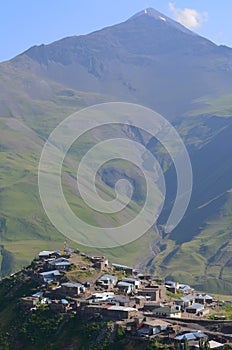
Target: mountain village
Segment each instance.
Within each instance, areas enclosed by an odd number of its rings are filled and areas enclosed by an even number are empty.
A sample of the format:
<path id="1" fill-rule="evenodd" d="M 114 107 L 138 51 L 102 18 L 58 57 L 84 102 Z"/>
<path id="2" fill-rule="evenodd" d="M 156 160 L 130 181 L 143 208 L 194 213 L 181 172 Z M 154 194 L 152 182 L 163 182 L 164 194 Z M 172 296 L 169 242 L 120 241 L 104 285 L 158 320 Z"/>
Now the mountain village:
<path id="1" fill-rule="evenodd" d="M 129 337 L 146 341 L 153 339 L 161 340 L 163 344 L 175 344 L 173 349 L 230 349 L 229 345 L 232 341 L 232 319 L 226 315 L 225 309 L 231 307 L 232 302 L 223 302 L 208 294 L 196 292 L 191 286 L 174 281 L 166 281 L 153 275 L 143 273 L 131 267 L 109 262 L 105 256 L 90 256 L 77 250 L 70 249 L 65 243 L 64 251 L 41 251 L 28 267 L 6 278 L 12 278 L 23 272 L 25 278 L 36 282 L 37 287 L 32 295 L 25 295 L 19 299 L 20 307 L 29 313 L 36 313 L 39 308 L 44 307 L 50 308 L 54 313 L 63 314 L 68 313 L 79 314 L 81 318 L 87 322 L 102 320 L 113 323 L 111 336 L 112 342 L 119 326 L 123 329 Z"/>

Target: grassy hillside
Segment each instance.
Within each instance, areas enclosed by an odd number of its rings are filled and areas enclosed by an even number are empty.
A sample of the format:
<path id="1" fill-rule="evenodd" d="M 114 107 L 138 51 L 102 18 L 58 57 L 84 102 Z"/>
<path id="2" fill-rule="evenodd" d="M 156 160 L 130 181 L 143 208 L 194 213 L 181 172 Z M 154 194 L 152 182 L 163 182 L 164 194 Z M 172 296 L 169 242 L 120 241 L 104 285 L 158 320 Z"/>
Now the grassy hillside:
<path id="1" fill-rule="evenodd" d="M 162 250 L 155 259 L 154 265 L 158 274 L 167 276 L 169 278 L 173 278 L 194 286 L 199 290 L 206 290 L 212 293 L 230 294 L 232 285 L 231 276 L 232 251 L 231 246 L 232 218 L 231 214 L 232 206 L 232 199 L 231 192 L 228 192 L 226 201 L 219 214 L 206 223 L 199 233 L 189 241 L 179 244 L 172 239 L 172 235 L 161 243 Z M 189 233 L 186 230 L 186 239 Z"/>
<path id="2" fill-rule="evenodd" d="M 43 210 L 38 191 L 38 181 L 37 177 L 38 165 L 41 150 L 44 142 L 40 136 L 41 128 L 36 132 L 27 127 L 22 120 L 14 118 L 0 118 L 1 130 L 1 147 L 0 158 L 1 180 L 0 203 L 0 243 L 2 247 L 1 256 L 1 272 L 2 276 L 6 275 L 14 271 L 27 264 L 41 249 L 58 249 L 62 248 L 65 237 L 58 232 L 52 225 Z M 94 225 L 103 224 L 117 225 L 128 216 L 135 215 L 132 213 L 138 211 L 135 204 L 128 210 L 124 217 L 116 215 L 108 217 L 104 216 L 96 217 L 95 213 L 87 208 L 83 201 L 76 194 L 75 185 L 72 176 L 75 176 L 76 162 L 72 161 L 72 157 L 79 158 L 86 148 L 90 146 L 88 139 L 81 150 L 75 147 L 71 153 L 71 157 L 66 165 L 66 174 L 64 180 L 64 189 L 66 197 L 72 208 L 81 218 Z M 132 264 L 147 258 L 147 252 L 149 248 L 149 241 L 153 239 L 155 234 L 152 230 L 146 238 L 127 246 L 113 250 L 101 250 L 101 253 L 106 254 L 115 261 L 122 261 L 128 264 Z M 114 195 L 113 191 L 107 186 L 99 180 L 99 189 L 101 194 L 108 197 Z M 77 246 L 81 249 L 91 251 L 90 248 Z M 75 248 L 77 243 L 69 242 Z M 57 120 L 53 120 L 53 126 Z M 139 243 L 140 250 L 137 249 Z"/>
<path id="3" fill-rule="evenodd" d="M 208 195 L 198 197 L 196 192 L 193 198 L 192 208 L 197 205 L 198 220 L 187 216 L 185 225 L 159 243 L 158 235 L 154 231 L 150 231 L 144 236 L 131 244 L 113 249 L 102 249 L 97 252 L 106 255 L 113 261 L 138 266 L 144 266 L 149 262 L 148 269 L 156 270 L 157 274 L 171 277 L 198 287 L 198 289 L 221 293 L 230 293 L 231 283 L 230 267 L 231 227 L 232 220 L 231 210 L 232 202 L 230 192 L 221 197 L 221 189 L 219 185 L 215 189 L 215 199 L 210 199 L 213 192 L 208 191 Z M 39 198 L 37 180 L 37 170 L 40 153 L 44 142 L 42 136 L 47 130 L 42 131 L 43 123 L 35 125 L 35 129 L 31 130 L 25 123 L 28 117 L 24 116 L 25 120 L 13 118 L 0 118 L 2 136 L 0 157 L 1 163 L 0 220 L 0 233 L 2 249 L 1 257 L 2 263 L 1 272 L 3 276 L 25 265 L 37 254 L 39 249 L 61 249 L 66 238 L 52 226 L 43 209 Z M 77 211 L 79 216 L 95 225 L 108 223 L 117 225 L 121 219 L 116 216 L 97 218 L 92 211 L 88 211 L 82 200 L 75 195 L 73 177 L 75 175 L 76 163 L 90 146 L 94 144 L 94 138 L 83 140 L 81 149 L 74 146 L 70 151 L 70 156 L 65 169 L 66 175 L 63 183 L 66 196 L 74 211 Z M 205 122 L 201 120 L 201 124 L 196 120 L 189 123 L 183 122 L 179 127 L 182 134 L 190 148 L 193 156 L 198 152 L 197 159 L 204 154 L 204 148 L 212 144 L 228 127 L 228 123 L 223 119 L 207 118 Z M 109 185 L 112 186 L 118 175 L 126 174 L 123 163 L 115 162 L 106 169 L 110 176 L 106 182 L 110 179 Z M 99 179 L 98 186 L 103 196 L 113 195 L 112 189 Z M 57 120 L 49 118 L 50 128 L 54 127 Z M 87 252 L 94 252 L 91 248 L 77 246 Z M 191 224 L 191 219 L 197 224 L 194 230 Z M 162 250 L 152 261 L 153 253 L 157 254 L 158 250 Z M 210 214 L 211 218 L 205 223 L 204 219 Z M 202 180 L 207 174 L 203 171 L 201 175 Z M 69 242 L 71 246 L 76 247 L 77 243 Z M 221 258 L 226 254 L 227 258 Z M 100 136 L 95 134 L 96 139 Z M 132 209 L 137 211 L 136 206 Z"/>
<path id="4" fill-rule="evenodd" d="M 51 44 L 32 48 L 10 61 L 0 64 L 0 238 L 1 251 L 0 258 L 2 277 L 28 263 L 40 249 L 60 249 L 65 239 L 52 225 L 45 214 L 40 201 L 37 182 L 37 170 L 41 151 L 46 138 L 59 122 L 72 113 L 84 107 L 102 102 L 124 100 L 149 106 L 173 120 L 188 148 L 192 160 L 194 180 L 193 195 L 187 212 L 181 223 L 169 237 L 164 235 L 161 243 L 162 228 L 172 207 L 176 191 L 176 174 L 170 158 L 159 144 L 148 141 L 148 148 L 154 151 L 164 169 L 167 186 L 166 204 L 160 219 L 160 234 L 153 230 L 131 244 L 116 249 L 99 250 L 113 260 L 157 270 L 158 274 L 173 277 L 207 290 L 229 292 L 232 283 L 230 254 L 231 248 L 231 197 L 229 192 L 232 187 L 231 168 L 232 129 L 231 78 L 232 49 L 219 47 L 211 42 L 192 33 L 168 18 L 167 22 L 161 21 L 158 15 L 148 11 L 146 16 L 143 12 L 123 23 L 86 36 L 66 38 Z M 97 185 L 100 194 L 105 198 L 114 198 L 114 184 L 122 175 L 131 180 L 134 172 L 137 181 L 133 200 L 125 215 L 99 215 L 88 209 L 78 195 L 75 185 L 76 167 L 84 152 L 103 136 L 118 135 L 114 127 L 110 135 L 102 131 L 85 138 L 81 144 L 72 147 L 66 160 L 63 184 L 65 195 L 73 211 L 92 225 L 118 225 L 137 213 L 144 198 L 144 184 L 140 182 L 140 174 L 129 169 L 121 161 L 106 165 L 98 174 Z M 129 129 L 128 135 L 133 134 L 133 139 L 141 141 L 141 133 Z M 52 205 L 56 205 L 55 194 Z M 74 248 L 77 243 L 69 242 Z M 87 247 L 78 247 L 89 251 Z"/>

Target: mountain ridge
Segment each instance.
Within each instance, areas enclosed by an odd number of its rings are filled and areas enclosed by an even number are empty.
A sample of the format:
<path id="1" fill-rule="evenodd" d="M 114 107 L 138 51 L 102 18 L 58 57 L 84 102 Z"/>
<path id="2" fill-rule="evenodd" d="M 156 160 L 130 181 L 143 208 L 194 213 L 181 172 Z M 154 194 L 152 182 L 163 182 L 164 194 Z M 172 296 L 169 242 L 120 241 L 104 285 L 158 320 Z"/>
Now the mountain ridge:
<path id="1" fill-rule="evenodd" d="M 191 31 L 181 31 L 184 27 L 171 20 L 171 26 L 161 20 L 157 20 L 147 15 L 140 15 L 124 22 L 86 35 L 65 38 L 50 44 L 33 47 L 7 63 L 14 69 L 33 72 L 39 77 L 53 81 L 72 89 L 88 92 L 98 91 L 99 93 L 114 96 L 115 99 L 141 103 L 154 109 L 170 119 L 175 118 L 177 113 L 183 115 L 193 105 L 195 100 L 210 93 L 218 97 L 218 89 L 215 85 L 220 85 L 220 90 L 224 86 L 225 92 L 231 89 L 232 63 L 232 50 L 219 47 L 208 40 L 197 35 L 193 35 Z M 164 97 L 168 96 L 169 102 L 175 104 L 175 113 Z M 189 32 L 192 37 L 189 41 Z M 173 26 L 174 22 L 177 27 Z M 178 86 L 174 85 L 178 82 Z"/>

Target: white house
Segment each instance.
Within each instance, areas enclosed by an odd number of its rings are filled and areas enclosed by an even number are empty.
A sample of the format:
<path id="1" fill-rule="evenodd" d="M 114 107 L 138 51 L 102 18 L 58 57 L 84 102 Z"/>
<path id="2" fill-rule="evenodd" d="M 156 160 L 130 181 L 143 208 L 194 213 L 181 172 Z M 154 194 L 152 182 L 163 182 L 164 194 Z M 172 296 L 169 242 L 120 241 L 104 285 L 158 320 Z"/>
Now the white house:
<path id="1" fill-rule="evenodd" d="M 109 275 L 110 274 L 106 274 L 102 276 L 98 279 L 96 284 L 108 289 L 108 288 L 112 288 L 116 285 L 117 281 L 117 276 Z"/>
<path id="2" fill-rule="evenodd" d="M 60 255 L 60 254 L 59 252 L 51 251 L 41 251 L 39 254 L 39 258 L 49 258 L 54 257 L 54 258 Z"/>
<path id="3" fill-rule="evenodd" d="M 114 292 L 103 292 L 101 293 L 96 293 L 92 294 L 91 299 L 93 300 L 91 301 L 98 302 L 105 301 L 109 300 L 114 297 Z"/>
<path id="4" fill-rule="evenodd" d="M 117 286 L 119 290 L 120 291 L 124 293 L 130 294 L 135 288 L 135 285 L 131 283 L 121 281 L 117 283 Z"/>
<path id="5" fill-rule="evenodd" d="M 141 281 L 138 279 L 134 278 L 124 277 L 123 279 L 122 277 L 122 282 L 126 282 L 132 284 L 137 288 L 140 288 L 141 284 Z"/>

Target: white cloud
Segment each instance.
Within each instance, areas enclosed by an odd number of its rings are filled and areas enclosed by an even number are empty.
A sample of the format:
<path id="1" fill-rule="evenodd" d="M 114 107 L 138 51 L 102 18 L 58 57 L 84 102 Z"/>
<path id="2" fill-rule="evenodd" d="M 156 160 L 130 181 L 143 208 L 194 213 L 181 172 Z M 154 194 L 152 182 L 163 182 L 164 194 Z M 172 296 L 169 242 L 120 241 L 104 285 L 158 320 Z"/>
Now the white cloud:
<path id="1" fill-rule="evenodd" d="M 173 14 L 175 20 L 183 25 L 188 28 L 191 29 L 200 27 L 203 22 L 207 21 L 208 17 L 208 16 L 207 12 L 201 13 L 194 9 L 188 8 L 180 9 L 175 7 L 174 3 L 169 3 L 169 8 Z"/>

